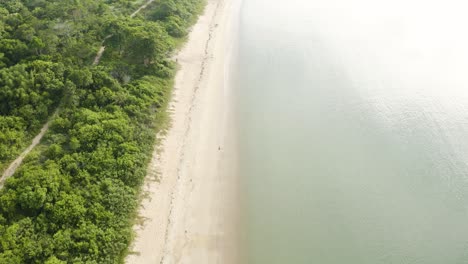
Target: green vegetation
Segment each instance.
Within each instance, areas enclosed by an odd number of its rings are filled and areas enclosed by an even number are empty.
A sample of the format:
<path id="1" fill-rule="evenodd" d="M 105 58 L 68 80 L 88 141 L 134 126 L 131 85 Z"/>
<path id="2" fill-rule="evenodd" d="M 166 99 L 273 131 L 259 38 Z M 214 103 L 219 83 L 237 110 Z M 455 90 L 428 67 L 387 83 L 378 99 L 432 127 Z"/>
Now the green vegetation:
<path id="1" fill-rule="evenodd" d="M 126 0 L 2 0 L 0 4 L 0 170 L 22 150 L 57 108 L 58 112 L 41 144 L 29 155 L 14 176 L 7 180 L 0 194 L 0 263 L 16 264 L 25 263 L 122 263 L 132 236 L 132 225 L 138 202 L 139 190 L 144 178 L 157 131 L 163 128 L 165 108 L 170 95 L 175 66 L 168 58 L 177 43 L 186 36 L 188 28 L 202 8 L 202 0 L 157 0 L 132 19 L 128 16 L 143 2 Z M 99 66 L 90 66 L 104 38 L 107 47 Z"/>

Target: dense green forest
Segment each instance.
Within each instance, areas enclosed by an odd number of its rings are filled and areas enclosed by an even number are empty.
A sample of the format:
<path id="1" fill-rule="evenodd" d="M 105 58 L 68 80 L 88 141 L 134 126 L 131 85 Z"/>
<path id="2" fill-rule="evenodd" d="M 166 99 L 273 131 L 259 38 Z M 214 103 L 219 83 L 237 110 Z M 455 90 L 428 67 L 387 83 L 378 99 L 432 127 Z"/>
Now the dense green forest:
<path id="1" fill-rule="evenodd" d="M 122 263 L 132 237 L 132 226 L 138 204 L 138 197 L 157 132 L 164 127 L 166 104 L 170 96 L 175 66 L 169 59 L 170 55 L 187 34 L 188 29 L 202 9 L 203 0 L 156 0 L 134 18 L 129 15 L 145 2 L 125 0 L 1 0 L 0 5 L 0 170 L 23 150 L 48 119 L 52 118 L 50 128 L 40 144 L 28 156 L 13 177 L 9 178 L 0 192 L 0 264 L 41 263 Z M 94 58 L 103 42 L 106 48 L 99 65 L 93 65 Z"/>

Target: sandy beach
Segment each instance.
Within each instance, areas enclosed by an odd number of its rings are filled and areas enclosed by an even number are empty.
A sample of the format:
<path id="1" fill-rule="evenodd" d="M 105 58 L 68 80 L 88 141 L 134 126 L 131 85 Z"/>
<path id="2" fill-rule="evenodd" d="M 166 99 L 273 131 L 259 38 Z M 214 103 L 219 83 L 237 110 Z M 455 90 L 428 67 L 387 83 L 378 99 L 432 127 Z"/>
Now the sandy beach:
<path id="1" fill-rule="evenodd" d="M 154 152 L 143 191 L 148 194 L 141 204 L 140 215 L 144 220 L 142 225 L 135 226 L 136 237 L 126 262 L 133 264 L 160 263 L 164 264 L 181 263 L 236 263 L 236 240 L 237 206 L 236 197 L 237 189 L 235 149 L 233 126 L 232 97 L 228 77 L 230 54 L 232 54 L 232 41 L 236 27 L 234 16 L 239 5 L 238 0 L 208 0 L 204 13 L 192 29 L 187 43 L 176 56 L 180 68 L 176 76 L 173 98 L 170 107 L 172 124 L 161 144 Z"/>

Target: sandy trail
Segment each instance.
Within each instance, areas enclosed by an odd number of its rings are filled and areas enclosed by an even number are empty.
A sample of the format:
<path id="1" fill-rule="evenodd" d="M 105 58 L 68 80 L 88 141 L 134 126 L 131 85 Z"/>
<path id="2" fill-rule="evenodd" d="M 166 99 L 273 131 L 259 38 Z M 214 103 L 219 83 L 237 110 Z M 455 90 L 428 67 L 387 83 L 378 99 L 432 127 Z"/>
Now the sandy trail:
<path id="1" fill-rule="evenodd" d="M 49 120 L 41 129 L 39 134 L 33 139 L 31 144 L 15 159 L 3 173 L 2 177 L 0 179 L 0 188 L 4 186 L 3 185 L 4 181 L 10 177 L 15 173 L 17 169 L 22 163 L 24 158 L 33 150 L 35 146 L 39 144 L 42 138 L 49 128 L 50 122 Z"/>
<path id="2" fill-rule="evenodd" d="M 148 1 L 137 9 L 137 10 L 130 15 L 130 18 L 132 18 L 136 16 L 140 11 L 144 9 L 153 2 L 154 2 L 154 0 L 150 0 Z"/>
<path id="3" fill-rule="evenodd" d="M 98 51 L 93 61 L 93 64 L 91 65 L 98 65 L 103 55 L 106 48 L 106 46 L 105 45 L 102 45 Z M 151 3 L 155 1 L 156 0 L 149 0 L 146 2 L 135 11 L 128 17 L 132 18 L 136 16 L 136 15 L 144 9 L 148 7 Z M 102 42 L 104 44 L 106 40 L 113 36 L 111 35 L 107 35 Z"/>
<path id="4" fill-rule="evenodd" d="M 177 54 L 177 60 L 181 67 L 176 76 L 174 93 L 171 105 L 172 125 L 164 139 L 160 150 L 155 150 L 149 169 L 148 180 L 144 189 L 150 196 L 142 202 L 140 214 L 145 220 L 143 225 L 135 227 L 137 236 L 132 249 L 133 254 L 128 256 L 127 263 L 159 263 L 163 264 L 182 263 L 236 263 L 236 197 L 237 190 L 234 142 L 231 93 L 226 74 L 230 49 L 233 36 L 234 18 L 237 0 L 209 0 L 204 13 L 192 30 L 187 45 Z M 158 177 L 158 181 L 150 180 Z"/>

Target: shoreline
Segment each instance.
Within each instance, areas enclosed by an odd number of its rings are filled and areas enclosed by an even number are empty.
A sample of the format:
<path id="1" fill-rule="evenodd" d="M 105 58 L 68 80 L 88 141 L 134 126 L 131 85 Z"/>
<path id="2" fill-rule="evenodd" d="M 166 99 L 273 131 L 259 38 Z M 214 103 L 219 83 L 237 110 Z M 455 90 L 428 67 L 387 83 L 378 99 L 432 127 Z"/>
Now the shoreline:
<path id="1" fill-rule="evenodd" d="M 143 224 L 134 226 L 136 236 L 130 248 L 130 253 L 126 259 L 126 263 L 236 263 L 237 247 L 236 227 L 237 223 L 237 198 L 236 159 L 234 139 L 232 101 L 232 92 L 227 81 L 229 73 L 229 57 L 233 35 L 231 22 L 235 0 L 207 0 L 205 10 L 191 30 L 188 40 L 175 57 L 180 67 L 176 75 L 172 98 L 168 108 L 171 118 L 171 125 L 161 143 L 154 150 L 142 192 L 148 195 L 142 200 L 139 215 L 144 220 Z"/>

